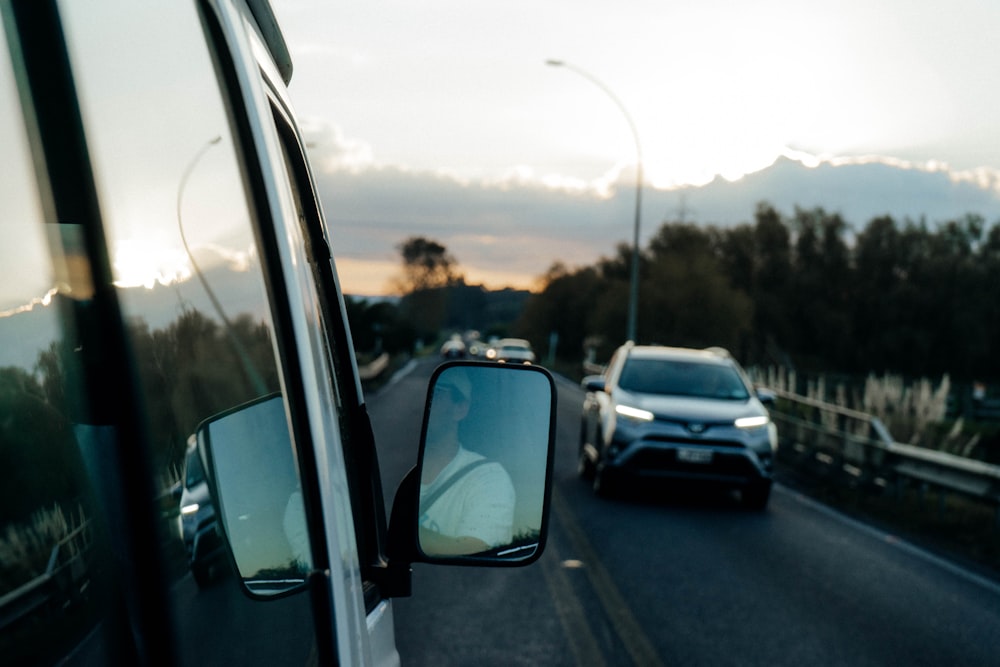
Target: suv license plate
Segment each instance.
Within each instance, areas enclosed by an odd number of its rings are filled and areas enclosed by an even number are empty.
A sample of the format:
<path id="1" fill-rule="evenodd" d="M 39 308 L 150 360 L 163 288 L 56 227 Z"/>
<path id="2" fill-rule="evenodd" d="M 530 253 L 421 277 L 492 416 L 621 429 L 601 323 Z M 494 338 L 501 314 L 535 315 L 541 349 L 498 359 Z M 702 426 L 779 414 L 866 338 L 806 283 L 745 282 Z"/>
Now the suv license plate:
<path id="1" fill-rule="evenodd" d="M 678 461 L 701 464 L 706 464 L 712 461 L 714 452 L 710 449 L 697 449 L 679 448 L 676 455 Z"/>

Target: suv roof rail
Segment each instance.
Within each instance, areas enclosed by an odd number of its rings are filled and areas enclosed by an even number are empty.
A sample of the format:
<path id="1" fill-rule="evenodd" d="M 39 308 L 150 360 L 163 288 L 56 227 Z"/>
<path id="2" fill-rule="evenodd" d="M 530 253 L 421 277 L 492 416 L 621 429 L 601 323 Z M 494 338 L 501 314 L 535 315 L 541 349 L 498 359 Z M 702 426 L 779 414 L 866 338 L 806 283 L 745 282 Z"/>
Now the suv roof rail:
<path id="1" fill-rule="evenodd" d="M 713 346 L 705 349 L 705 351 L 715 354 L 718 356 L 726 358 L 733 358 L 729 351 L 725 348 L 717 346 Z"/>
<path id="2" fill-rule="evenodd" d="M 289 84 L 292 76 L 293 66 L 289 50 L 275 16 L 269 0 L 247 0 L 247 5 L 257 25 L 258 29 L 285 84 Z"/>

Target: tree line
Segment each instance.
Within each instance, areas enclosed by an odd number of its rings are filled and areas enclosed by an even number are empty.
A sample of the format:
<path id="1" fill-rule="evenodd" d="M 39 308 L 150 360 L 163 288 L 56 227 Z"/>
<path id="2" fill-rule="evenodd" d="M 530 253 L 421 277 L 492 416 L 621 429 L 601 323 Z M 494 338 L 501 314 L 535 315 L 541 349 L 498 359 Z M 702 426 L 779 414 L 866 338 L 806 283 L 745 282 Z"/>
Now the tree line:
<path id="1" fill-rule="evenodd" d="M 409 353 L 422 343 L 431 343 L 450 333 L 477 329 L 484 335 L 506 336 L 518 320 L 530 295 L 528 291 L 514 289 L 490 290 L 481 285 L 468 284 L 456 258 L 438 241 L 419 236 L 409 238 L 397 245 L 401 259 L 401 274 L 391 281 L 399 299 L 372 302 L 346 297 L 346 306 L 356 350 L 361 354 L 382 353 Z"/>
<path id="2" fill-rule="evenodd" d="M 746 365 L 780 365 L 808 372 L 885 373 L 932 377 L 947 373 L 955 380 L 988 380 L 1000 377 L 1000 357 L 992 352 L 993 343 L 1000 339 L 1000 227 L 974 214 L 939 223 L 879 216 L 858 232 L 839 215 L 820 208 L 798 208 L 786 216 L 767 203 L 760 203 L 751 222 L 729 227 L 678 222 L 664 222 L 647 246 L 641 249 L 637 342 L 699 347 L 725 346 Z M 602 361 L 625 339 L 631 248 L 621 243 L 613 256 L 573 270 L 556 262 L 543 278 L 544 289 L 530 298 L 515 329 L 538 345 L 546 345 L 552 333 L 558 334 L 557 357 L 576 362 L 591 348 Z"/>

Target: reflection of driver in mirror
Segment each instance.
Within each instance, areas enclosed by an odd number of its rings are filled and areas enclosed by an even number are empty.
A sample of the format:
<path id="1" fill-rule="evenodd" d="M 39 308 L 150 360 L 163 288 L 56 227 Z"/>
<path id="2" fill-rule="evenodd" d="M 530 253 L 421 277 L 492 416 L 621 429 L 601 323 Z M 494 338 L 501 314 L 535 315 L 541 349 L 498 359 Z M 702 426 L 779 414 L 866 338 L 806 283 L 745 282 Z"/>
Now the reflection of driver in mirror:
<path id="1" fill-rule="evenodd" d="M 469 555 L 511 543 L 515 502 L 515 490 L 510 477 L 502 465 L 463 447 L 459 439 L 459 424 L 468 414 L 473 391 L 466 370 L 457 366 L 443 372 L 435 385 L 427 431 L 420 491 L 420 546 L 427 555 Z"/>

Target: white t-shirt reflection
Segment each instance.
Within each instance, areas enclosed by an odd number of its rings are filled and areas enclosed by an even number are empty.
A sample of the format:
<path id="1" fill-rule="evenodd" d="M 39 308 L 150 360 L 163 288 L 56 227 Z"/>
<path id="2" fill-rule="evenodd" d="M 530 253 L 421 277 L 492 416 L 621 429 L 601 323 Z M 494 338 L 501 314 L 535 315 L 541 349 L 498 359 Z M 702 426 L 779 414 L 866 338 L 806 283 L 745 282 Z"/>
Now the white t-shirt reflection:
<path id="1" fill-rule="evenodd" d="M 456 455 L 442 470 L 432 483 L 420 485 L 420 527 L 447 537 L 476 537 L 492 548 L 510 543 L 512 539 L 512 527 L 515 504 L 515 491 L 509 475 L 500 463 L 492 462 L 479 465 L 467 472 L 461 472 L 468 464 L 486 458 L 460 446 Z M 424 499 L 442 486 L 448 486 L 429 508 L 424 506 Z M 453 480 L 456 473 L 461 476 Z"/>

